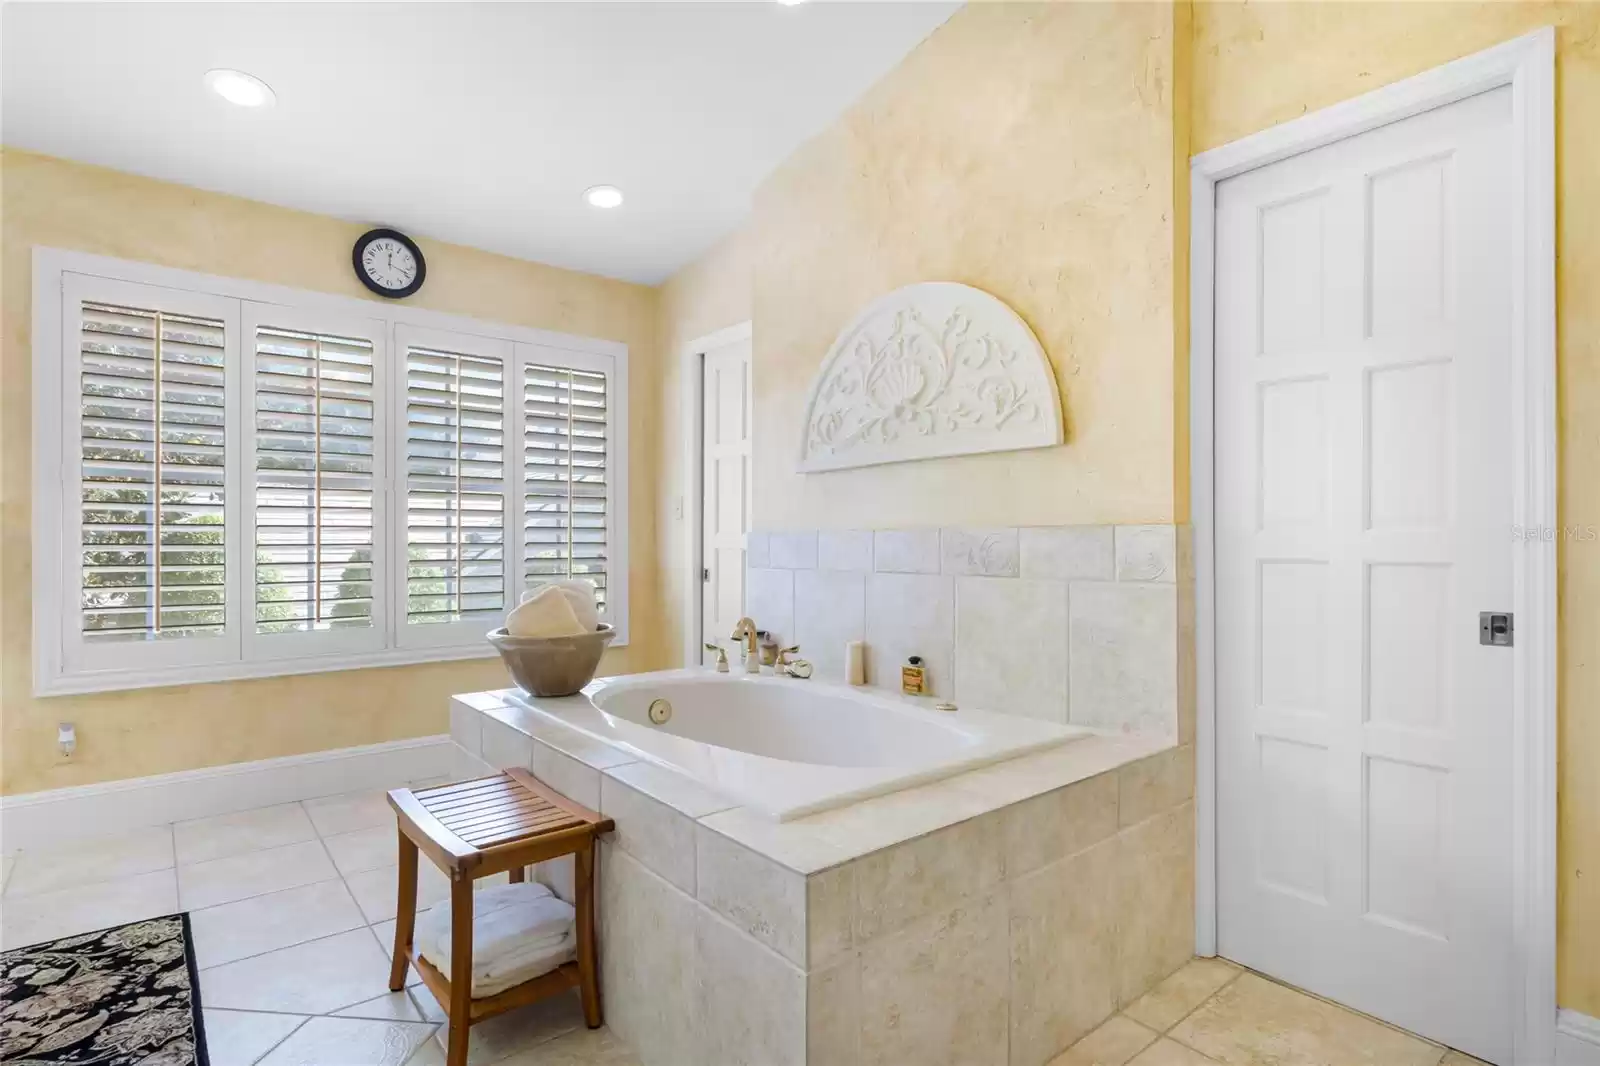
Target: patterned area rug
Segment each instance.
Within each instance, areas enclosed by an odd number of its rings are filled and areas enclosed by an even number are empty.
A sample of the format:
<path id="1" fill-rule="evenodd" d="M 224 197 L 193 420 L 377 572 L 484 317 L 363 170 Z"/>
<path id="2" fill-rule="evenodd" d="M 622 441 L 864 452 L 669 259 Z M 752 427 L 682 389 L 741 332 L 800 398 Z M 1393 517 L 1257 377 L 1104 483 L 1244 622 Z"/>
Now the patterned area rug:
<path id="1" fill-rule="evenodd" d="M 176 914 L 69 937 L 0 953 L 0 1062 L 10 1066 L 208 1066 L 197 978 L 188 914 Z"/>

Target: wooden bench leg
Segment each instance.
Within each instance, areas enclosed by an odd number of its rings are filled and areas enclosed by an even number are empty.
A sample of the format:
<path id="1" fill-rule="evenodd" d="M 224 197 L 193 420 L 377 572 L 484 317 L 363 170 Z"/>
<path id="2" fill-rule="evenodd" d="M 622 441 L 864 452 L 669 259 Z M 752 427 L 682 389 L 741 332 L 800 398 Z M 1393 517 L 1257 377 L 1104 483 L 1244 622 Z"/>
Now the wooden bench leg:
<path id="1" fill-rule="evenodd" d="M 508 871 L 508 880 L 512 883 L 521 883 L 525 881 L 527 867 L 517 866 Z"/>
<path id="2" fill-rule="evenodd" d="M 418 846 L 399 830 L 398 869 L 398 894 L 394 943 L 389 984 L 390 991 L 397 992 L 404 990 L 409 962 L 409 955 L 413 939 L 417 897 L 418 867 Z"/>
<path id="3" fill-rule="evenodd" d="M 580 994 L 586 1025 L 591 1029 L 600 1028 L 602 1020 L 594 921 L 595 871 L 595 847 L 592 837 L 574 857 L 575 869 L 575 899 L 578 941 L 577 948 L 580 982 Z"/>
<path id="4" fill-rule="evenodd" d="M 450 1002 L 447 1006 L 448 1018 L 448 1038 L 446 1066 L 466 1066 L 471 1015 L 471 998 L 473 959 L 473 882 L 470 877 L 458 874 L 452 882 L 451 900 L 452 928 L 450 971 Z"/>

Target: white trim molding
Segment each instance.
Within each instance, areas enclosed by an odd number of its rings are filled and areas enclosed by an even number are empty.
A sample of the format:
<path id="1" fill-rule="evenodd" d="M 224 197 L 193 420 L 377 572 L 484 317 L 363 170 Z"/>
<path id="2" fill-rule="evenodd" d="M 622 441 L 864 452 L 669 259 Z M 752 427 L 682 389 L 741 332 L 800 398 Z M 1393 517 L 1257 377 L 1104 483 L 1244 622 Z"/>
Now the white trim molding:
<path id="1" fill-rule="evenodd" d="M 0 848 L 7 853 L 73 841 L 114 835 L 136 828 L 241 811 L 264 806 L 356 791 L 390 788 L 451 774 L 453 746 L 449 735 L 432 735 L 387 742 L 10 796 L 0 797 Z"/>
<path id="2" fill-rule="evenodd" d="M 1505 440 L 1514 460 L 1514 523 L 1525 528 L 1556 528 L 1555 281 L 1554 29 L 1547 27 L 1463 59 L 1197 155 L 1191 162 L 1191 478 L 1196 560 L 1197 782 L 1196 938 L 1199 955 L 1215 955 L 1217 944 L 1213 334 L 1215 193 L 1219 181 L 1495 88 L 1510 87 L 1517 152 L 1514 188 L 1518 203 L 1513 232 L 1513 415 Z M 1516 973 L 1514 1061 L 1522 1066 L 1547 1066 L 1556 1060 L 1557 1016 L 1555 994 L 1557 632 L 1555 546 L 1536 537 L 1519 541 L 1513 575 L 1517 631 L 1513 757 L 1513 852 L 1506 857 L 1513 879 L 1513 928 Z M 1592 1028 L 1570 1029 L 1563 1020 L 1564 1040 L 1592 1039 Z"/>
<path id="3" fill-rule="evenodd" d="M 707 352 L 740 342 L 753 340 L 753 323 L 747 320 L 690 341 L 681 348 L 677 356 L 682 386 L 682 409 L 686 415 L 682 456 L 686 474 L 685 496 L 681 498 L 687 541 L 685 548 L 684 573 L 688 580 L 683 613 L 684 622 L 682 667 L 693 666 L 701 661 L 703 618 L 703 496 L 704 400 L 703 361 Z"/>
<path id="4" fill-rule="evenodd" d="M 1556 1066 L 1600 1066 L 1600 1020 L 1573 1010 L 1563 1009 L 1558 1011 L 1555 1060 Z"/>

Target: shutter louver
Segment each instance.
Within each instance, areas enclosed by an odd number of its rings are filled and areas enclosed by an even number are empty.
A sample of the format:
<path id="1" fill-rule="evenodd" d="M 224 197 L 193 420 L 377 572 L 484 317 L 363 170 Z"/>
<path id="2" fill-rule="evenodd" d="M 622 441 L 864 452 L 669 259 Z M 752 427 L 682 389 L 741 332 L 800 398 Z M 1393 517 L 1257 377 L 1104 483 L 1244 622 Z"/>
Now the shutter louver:
<path id="1" fill-rule="evenodd" d="M 225 627 L 225 410 L 224 323 L 218 319 L 87 301 L 80 303 L 81 548 L 81 625 L 85 640 L 96 643 L 222 634 Z"/>
<path id="2" fill-rule="evenodd" d="M 255 622 L 259 634 L 372 627 L 374 516 L 374 362 L 372 341 L 261 325 L 255 332 Z"/>
<path id="3" fill-rule="evenodd" d="M 494 622 L 506 608 L 504 366 L 503 360 L 408 345 L 406 373 L 407 431 L 405 461 L 406 480 L 407 624 L 412 625 L 474 621 Z"/>
<path id="4" fill-rule="evenodd" d="M 602 611 L 607 600 L 607 378 L 603 373 L 532 365 L 525 367 L 523 386 L 524 440 L 524 579 L 527 587 L 566 577 L 584 577 L 595 584 Z"/>

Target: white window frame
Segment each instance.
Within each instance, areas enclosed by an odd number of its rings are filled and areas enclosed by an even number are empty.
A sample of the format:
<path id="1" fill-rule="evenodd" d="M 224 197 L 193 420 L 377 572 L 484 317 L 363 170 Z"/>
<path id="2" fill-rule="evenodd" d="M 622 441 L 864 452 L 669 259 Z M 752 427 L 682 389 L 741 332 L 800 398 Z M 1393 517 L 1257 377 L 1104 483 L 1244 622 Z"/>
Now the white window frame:
<path id="1" fill-rule="evenodd" d="M 404 620 L 404 347 L 397 340 L 402 331 L 437 331 L 455 342 L 474 337 L 507 351 L 507 607 L 514 604 L 522 588 L 521 373 L 526 361 L 608 372 L 608 617 L 618 632 L 612 648 L 629 644 L 628 347 L 620 342 L 504 324 L 441 312 L 40 246 L 33 253 L 32 561 L 33 565 L 33 695 L 48 696 L 321 672 L 496 656 L 476 625 L 446 626 L 456 633 L 408 641 Z M 137 655 L 95 654 L 98 669 L 85 663 L 79 624 L 79 502 L 78 349 L 67 343 L 75 333 L 76 285 L 104 294 L 122 284 L 168 288 L 179 306 L 217 310 L 228 328 L 228 600 L 226 636 L 194 640 L 212 648 L 166 651 L 140 641 Z M 371 647 L 353 648 L 318 639 L 338 632 L 263 635 L 254 633 L 254 559 L 253 321 L 357 331 L 361 320 L 376 322 L 374 392 L 379 405 L 375 462 L 374 608 L 378 638 Z"/>

